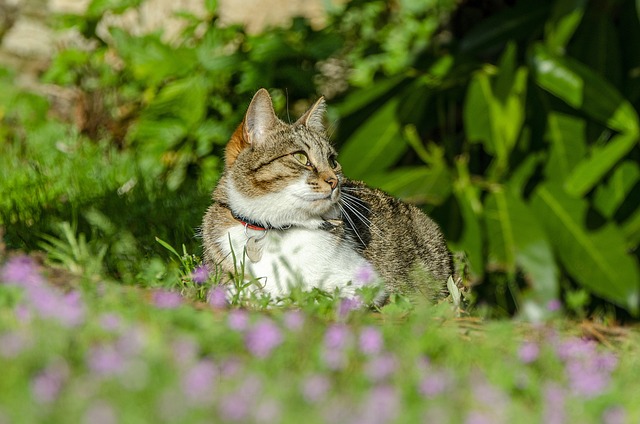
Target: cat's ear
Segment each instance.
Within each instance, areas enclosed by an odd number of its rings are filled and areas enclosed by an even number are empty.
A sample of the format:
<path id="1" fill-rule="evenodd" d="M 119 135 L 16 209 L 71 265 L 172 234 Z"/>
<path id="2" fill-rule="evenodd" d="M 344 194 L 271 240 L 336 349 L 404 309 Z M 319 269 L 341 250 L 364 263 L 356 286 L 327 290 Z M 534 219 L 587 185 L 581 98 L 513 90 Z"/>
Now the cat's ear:
<path id="1" fill-rule="evenodd" d="M 270 95 L 266 89 L 261 88 L 254 96 L 249 106 L 243 122 L 243 135 L 246 142 L 252 145 L 258 144 L 264 141 L 267 132 L 271 129 L 278 119 L 275 113 Z"/>
<path id="2" fill-rule="evenodd" d="M 318 99 L 304 115 L 301 116 L 297 122 L 298 124 L 302 124 L 310 129 L 321 132 L 325 132 L 324 119 L 326 108 L 326 102 L 323 96 Z"/>

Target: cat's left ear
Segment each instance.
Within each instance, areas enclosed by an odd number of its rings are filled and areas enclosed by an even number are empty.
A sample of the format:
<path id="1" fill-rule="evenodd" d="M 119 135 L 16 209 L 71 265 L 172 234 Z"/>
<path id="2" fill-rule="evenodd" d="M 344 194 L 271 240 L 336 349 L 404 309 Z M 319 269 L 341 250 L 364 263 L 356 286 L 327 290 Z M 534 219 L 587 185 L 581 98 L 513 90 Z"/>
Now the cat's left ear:
<path id="1" fill-rule="evenodd" d="M 297 123 L 304 125 L 308 128 L 315 131 L 324 132 L 325 130 L 324 122 L 324 118 L 326 110 L 326 102 L 323 96 L 315 102 L 307 112 L 298 119 Z"/>

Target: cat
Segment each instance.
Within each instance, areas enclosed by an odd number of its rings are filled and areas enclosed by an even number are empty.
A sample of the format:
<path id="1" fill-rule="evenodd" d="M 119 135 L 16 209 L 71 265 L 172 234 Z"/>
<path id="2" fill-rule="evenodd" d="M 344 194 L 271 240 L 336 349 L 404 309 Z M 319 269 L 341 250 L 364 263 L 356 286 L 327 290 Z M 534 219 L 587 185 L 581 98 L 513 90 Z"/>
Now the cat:
<path id="1" fill-rule="evenodd" d="M 267 90 L 263 88 L 255 94 L 242 121 L 226 146 L 224 171 L 213 193 L 213 203 L 205 214 L 202 227 L 204 261 L 211 268 L 221 269 L 226 278 L 243 265 L 245 275 L 257 279 L 256 290 L 275 298 L 286 296 L 294 285 L 301 285 L 305 291 L 315 287 L 332 292 L 337 288 L 342 296 L 353 297 L 359 287 L 381 281 L 381 290 L 373 303 L 383 304 L 391 293 L 411 294 L 422 293 L 433 302 L 447 295 L 446 280 L 453 273 L 452 258 L 444 237 L 437 224 L 416 207 L 402 202 L 377 189 L 367 187 L 364 183 L 350 180 L 343 176 L 336 151 L 329 141 L 324 127 L 325 101 L 323 96 L 293 124 L 286 124 L 277 117 Z"/>

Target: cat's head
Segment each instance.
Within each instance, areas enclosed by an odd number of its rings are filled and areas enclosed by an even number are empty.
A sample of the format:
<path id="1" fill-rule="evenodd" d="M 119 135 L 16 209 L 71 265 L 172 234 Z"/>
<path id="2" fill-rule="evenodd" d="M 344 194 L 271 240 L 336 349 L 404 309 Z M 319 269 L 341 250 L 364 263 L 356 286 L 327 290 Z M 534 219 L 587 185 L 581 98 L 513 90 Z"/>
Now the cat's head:
<path id="1" fill-rule="evenodd" d="M 226 147 L 225 166 L 225 188 L 230 207 L 238 215 L 272 227 L 299 226 L 318 228 L 324 220 L 337 218 L 342 177 L 341 168 L 336 159 L 337 153 L 328 140 L 323 122 L 326 105 L 324 99 L 320 99 L 293 124 L 284 123 L 276 116 L 270 96 L 264 88 L 255 93 L 243 121 L 234 133 Z"/>

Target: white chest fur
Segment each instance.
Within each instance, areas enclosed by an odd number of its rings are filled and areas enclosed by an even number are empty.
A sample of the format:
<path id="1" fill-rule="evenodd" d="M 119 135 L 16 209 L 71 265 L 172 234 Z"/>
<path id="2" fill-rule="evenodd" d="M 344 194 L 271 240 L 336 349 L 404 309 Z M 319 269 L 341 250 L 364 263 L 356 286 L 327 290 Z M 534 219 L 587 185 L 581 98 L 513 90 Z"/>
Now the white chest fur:
<path id="1" fill-rule="evenodd" d="M 371 266 L 366 260 L 347 245 L 325 231 L 301 228 L 293 228 L 286 230 L 268 230 L 265 235 L 262 231 L 246 229 L 241 224 L 231 228 L 226 236 L 217 240 L 225 254 L 231 255 L 230 240 L 237 262 L 238 268 L 244 265 L 245 273 L 258 279 L 262 290 L 275 297 L 286 295 L 292 287 L 299 286 L 305 291 L 315 287 L 332 292 L 337 287 L 343 296 L 353 296 L 356 289 L 370 281 L 362 281 L 363 275 L 368 276 L 367 280 L 376 281 L 377 277 Z M 253 262 L 242 254 L 250 237 L 264 238 L 259 242 L 262 250 L 259 261 Z"/>

